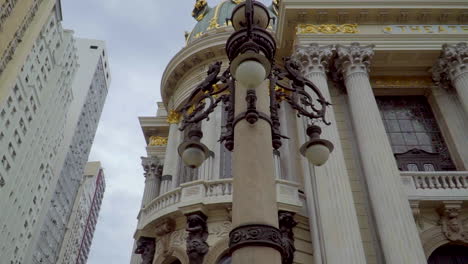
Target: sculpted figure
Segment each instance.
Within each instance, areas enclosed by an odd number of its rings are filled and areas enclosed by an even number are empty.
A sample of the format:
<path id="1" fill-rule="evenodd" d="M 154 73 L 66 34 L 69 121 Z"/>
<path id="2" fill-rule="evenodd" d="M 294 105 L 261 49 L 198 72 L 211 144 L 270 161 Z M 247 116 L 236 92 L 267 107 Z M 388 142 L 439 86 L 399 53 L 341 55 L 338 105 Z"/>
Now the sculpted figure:
<path id="1" fill-rule="evenodd" d="M 202 264 L 204 256 L 205 256 L 209 249 L 209 247 L 206 242 L 208 235 L 208 231 L 206 221 L 206 217 L 202 212 L 199 212 L 187 215 L 187 226 L 186 230 L 188 233 L 186 244 L 187 250 L 187 254 L 189 258 L 189 264 Z"/>
<path id="2" fill-rule="evenodd" d="M 153 238 L 145 237 L 141 237 L 137 242 L 137 247 L 135 250 L 135 254 L 140 254 L 142 258 L 142 264 L 152 264 L 154 258 L 155 248 L 155 239 Z"/>
<path id="3" fill-rule="evenodd" d="M 284 211 L 280 211 L 279 216 L 279 226 L 281 234 L 282 235 L 281 240 L 284 251 L 282 258 L 282 264 L 292 264 L 294 259 L 295 246 L 294 245 L 294 236 L 293 229 L 298 223 L 294 219 L 294 213 Z"/>

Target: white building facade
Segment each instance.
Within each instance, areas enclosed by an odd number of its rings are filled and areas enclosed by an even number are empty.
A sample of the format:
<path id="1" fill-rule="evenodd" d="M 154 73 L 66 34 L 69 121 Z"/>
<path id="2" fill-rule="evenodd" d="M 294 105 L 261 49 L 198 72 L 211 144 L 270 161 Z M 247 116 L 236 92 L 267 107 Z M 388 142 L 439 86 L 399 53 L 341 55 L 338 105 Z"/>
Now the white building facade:
<path id="1" fill-rule="evenodd" d="M 320 167 L 312 166 L 299 152 L 300 146 L 307 141 L 307 121 L 297 117 L 293 109 L 281 99 L 281 133 L 290 139 L 282 139 L 282 147 L 273 154 L 276 186 L 275 195 L 280 228 L 294 234 L 283 238 L 294 245 L 293 258 L 283 263 L 332 264 L 345 263 L 430 264 L 467 262 L 468 256 L 468 133 L 468 47 L 468 8 L 465 1 L 357 1 L 349 0 L 319 1 L 283 0 L 271 2 L 269 9 L 275 20 L 270 30 L 278 44 L 276 63 L 283 68 L 281 57 L 289 55 L 301 64 L 303 77 L 314 83 L 331 105 L 327 111 L 328 126 L 320 124 L 323 130 L 321 137 L 331 141 L 335 147 L 327 163 Z M 201 250 L 195 251 L 205 264 L 230 264 L 229 233 L 233 228 L 232 219 L 233 192 L 240 192 L 246 197 L 262 198 L 244 190 L 233 190 L 232 177 L 236 172 L 248 169 L 232 166 L 231 153 L 218 142 L 225 128 L 227 114 L 221 103 L 200 126 L 204 135 L 201 140 L 212 152 L 200 167 L 194 170 L 184 167 L 176 149 L 187 139 L 186 132 L 179 131 L 182 108 L 196 86 L 205 79 L 207 70 L 214 62 L 221 61 L 224 68 L 229 65 L 225 51 L 225 44 L 233 30 L 226 20 L 240 1 L 226 0 L 211 8 L 204 0 L 197 0 L 193 14 L 198 23 L 187 37 L 187 45 L 170 60 L 162 79 L 161 90 L 163 101 L 156 116 L 139 118 L 147 144 L 147 157 L 142 157 L 145 185 L 131 263 L 173 264 L 189 262 L 193 249 L 189 247 L 191 229 L 203 230 Z M 194 229 L 191 220 L 193 215 L 199 216 Z M 290 226 L 280 220 L 289 217 Z M 252 150 L 258 144 L 250 140 Z"/>
<path id="2" fill-rule="evenodd" d="M 96 40 L 76 39 L 79 68 L 73 82 L 74 100 L 71 104 L 67 126 L 64 132 L 67 139 L 72 136 L 71 140 L 52 199 L 49 205 L 47 214 L 43 219 L 41 230 L 33 244 L 35 248 L 31 263 L 57 263 L 61 247 L 73 208 L 78 192 L 93 141 L 107 94 L 110 82 L 110 77 L 104 42 Z"/>
<path id="3" fill-rule="evenodd" d="M 49 19 L 44 25 L 24 63 L 14 85 L 9 89 L 10 93 L 0 104 L 0 157 L 1 161 L 0 176 L 0 206 L 1 210 L 0 219 L 0 259 L 6 263 L 24 263 L 26 251 L 38 227 L 38 222 L 42 212 L 47 208 L 55 187 L 66 150 L 64 131 L 70 104 L 73 100 L 72 83 L 78 67 L 76 47 L 71 31 L 63 30 L 61 24 L 61 13 L 56 6 L 49 14 Z"/>
<path id="4" fill-rule="evenodd" d="M 105 188 L 105 181 L 103 171 L 99 162 L 88 162 L 85 169 L 78 193 L 74 202 L 73 209 L 70 219 L 67 224 L 67 230 L 61 246 L 59 257 L 56 263 L 83 263 L 82 259 L 86 259 L 88 255 L 91 239 L 93 234 Z"/>

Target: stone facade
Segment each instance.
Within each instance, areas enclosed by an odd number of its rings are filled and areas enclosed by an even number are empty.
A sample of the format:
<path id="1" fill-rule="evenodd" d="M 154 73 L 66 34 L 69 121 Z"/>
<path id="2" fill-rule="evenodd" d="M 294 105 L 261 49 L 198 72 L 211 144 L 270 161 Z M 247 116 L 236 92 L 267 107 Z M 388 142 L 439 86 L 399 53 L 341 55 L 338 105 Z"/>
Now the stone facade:
<path id="1" fill-rule="evenodd" d="M 292 260 L 283 255 L 283 263 L 427 263 L 434 251 L 442 245 L 456 243 L 467 246 L 466 205 L 468 198 L 467 145 L 468 113 L 466 41 L 468 34 L 466 9 L 453 2 L 419 1 L 412 6 L 400 1 L 387 1 L 384 7 L 372 1 L 294 1 L 284 0 L 273 3 L 277 14 L 274 30 L 280 56 L 291 56 L 302 65 L 303 75 L 317 87 L 332 104 L 327 114 L 331 126 L 323 126 L 322 137 L 333 142 L 335 149 L 325 166 L 314 167 L 301 156 L 298 149 L 307 139 L 305 131 L 308 121 L 295 115 L 289 104 L 281 103 L 281 132 L 289 137 L 274 155 L 273 170 L 268 177 L 275 177 L 275 196 L 278 210 L 291 216 L 291 232 L 282 229 Z M 189 181 L 181 180 L 186 173 L 176 149 L 184 140 L 184 132 L 179 132 L 180 108 L 197 84 L 204 80 L 209 65 L 216 61 L 222 61 L 225 68 L 228 64 L 224 52 L 224 45 L 232 30 L 229 26 L 209 27 L 200 33 L 201 24 L 196 24 L 197 37 L 191 36 L 186 47 L 176 54 L 167 67 L 162 79 L 163 104 L 158 105 L 161 110 L 155 117 L 141 117 L 140 121 L 147 143 L 148 160 L 156 157 L 163 162 L 161 185 L 147 183 L 135 237 L 154 237 L 156 242 L 154 263 L 195 263 L 187 253 L 186 242 L 190 236 L 185 229 L 186 215 L 202 213 L 206 218 L 208 251 L 200 264 L 229 263 L 228 238 L 237 220 L 244 216 L 232 209 L 232 202 L 255 205 L 249 195 L 254 189 L 245 188 L 238 190 L 230 177 L 224 177 L 226 166 L 232 171 L 249 173 L 247 169 L 238 165 L 235 160 L 249 159 L 266 164 L 266 152 L 252 157 L 264 144 L 263 139 L 252 140 L 237 134 L 235 151 L 226 156 L 224 146 L 218 143 L 226 116 L 220 106 L 200 125 L 204 135 L 202 142 L 214 153 L 192 175 Z M 381 111 L 378 99 L 389 96 L 402 101 L 394 109 L 400 109 L 409 95 L 426 103 L 430 112 L 418 111 L 406 116 L 396 110 Z M 449 170 L 436 170 L 442 152 L 450 158 L 454 166 Z M 171 220 L 175 227 L 164 233 L 155 234 L 159 224 Z M 152 136 L 168 138 L 166 147 L 149 144 Z M 434 117 L 431 125 L 411 116 Z M 195 18 L 199 19 L 205 8 L 204 2 L 199 4 Z M 275 219 L 265 216 L 256 220 L 274 225 Z M 252 216 L 265 209 L 252 206 L 253 210 L 243 212 Z M 133 255 L 132 264 L 140 263 L 139 256 Z M 264 90 L 260 89 L 256 93 L 261 101 Z M 405 151 L 395 147 L 399 141 Z M 261 172 L 257 172 L 255 177 L 265 177 Z M 242 197 L 231 195 L 237 191 Z M 158 193 L 148 198 L 147 193 Z M 424 145 L 428 150 L 417 148 Z"/>

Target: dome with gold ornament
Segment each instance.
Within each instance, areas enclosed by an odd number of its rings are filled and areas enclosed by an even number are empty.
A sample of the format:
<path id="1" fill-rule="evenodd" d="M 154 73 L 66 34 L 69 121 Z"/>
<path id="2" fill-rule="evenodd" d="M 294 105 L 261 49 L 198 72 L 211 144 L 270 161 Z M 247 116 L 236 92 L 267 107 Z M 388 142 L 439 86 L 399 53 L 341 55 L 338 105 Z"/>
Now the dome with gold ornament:
<path id="1" fill-rule="evenodd" d="M 244 2 L 246 0 L 223 0 L 217 5 L 213 7 L 209 6 L 206 0 L 196 0 L 192 14 L 197 23 L 191 32 L 186 32 L 186 42 L 188 44 L 202 37 L 207 33 L 214 30 L 227 27 L 231 25 L 231 21 L 228 21 L 231 17 L 233 9 L 240 3 Z M 270 24 L 270 30 L 274 30 L 278 13 L 279 0 L 273 0 L 271 5 L 268 8 L 272 20 Z"/>

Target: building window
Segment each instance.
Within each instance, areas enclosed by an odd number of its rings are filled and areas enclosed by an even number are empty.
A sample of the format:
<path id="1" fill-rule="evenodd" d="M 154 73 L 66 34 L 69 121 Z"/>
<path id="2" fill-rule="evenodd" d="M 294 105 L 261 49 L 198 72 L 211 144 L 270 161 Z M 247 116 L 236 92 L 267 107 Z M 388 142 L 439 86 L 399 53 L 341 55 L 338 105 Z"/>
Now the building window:
<path id="1" fill-rule="evenodd" d="M 453 170 L 455 169 L 448 150 L 432 111 L 425 96 L 383 96 L 376 98 L 386 130 L 389 139 L 400 170 L 407 171 L 426 171 Z"/>
<path id="2" fill-rule="evenodd" d="M 92 45 L 91 44 L 90 49 L 98 49 L 98 46 Z"/>
<path id="3" fill-rule="evenodd" d="M 220 178 L 223 179 L 228 178 L 232 178 L 232 153 L 225 147 L 224 142 L 220 145 L 221 150 L 220 153 Z M 226 111 L 226 107 L 227 106 L 223 105 L 222 110 L 222 115 L 221 119 L 222 127 L 222 132 L 223 132 L 227 129 L 226 127 L 227 123 L 228 111 Z"/>
<path id="4" fill-rule="evenodd" d="M 437 249 L 433 252 L 429 258 L 428 263 L 431 264 L 455 264 L 468 263 L 468 248 L 467 246 L 451 244 L 447 244 Z"/>

